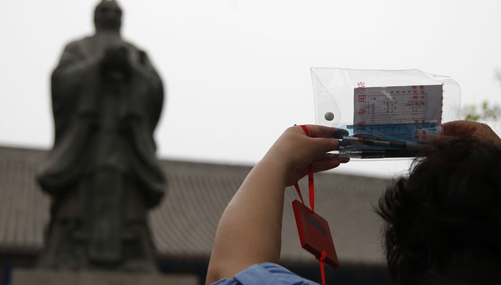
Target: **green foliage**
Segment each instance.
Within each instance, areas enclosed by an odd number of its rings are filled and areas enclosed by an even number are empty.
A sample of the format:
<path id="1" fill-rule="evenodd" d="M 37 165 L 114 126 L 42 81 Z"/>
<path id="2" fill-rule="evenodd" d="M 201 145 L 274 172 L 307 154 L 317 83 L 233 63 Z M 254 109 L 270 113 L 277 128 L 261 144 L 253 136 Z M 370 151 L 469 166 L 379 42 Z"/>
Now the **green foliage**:
<path id="1" fill-rule="evenodd" d="M 479 106 L 472 104 L 470 104 L 463 107 L 464 119 L 472 121 L 494 121 L 501 117 L 501 108 L 498 104 L 492 105 L 487 101 L 485 101 Z"/>
<path id="2" fill-rule="evenodd" d="M 463 108 L 464 119 L 472 121 L 496 121 L 501 115 L 501 108 L 498 104 L 490 105 L 488 101 L 484 101 L 479 107 L 479 108 L 474 104 L 465 105 Z M 497 68 L 495 70 L 495 79 L 501 83 L 501 69 Z"/>

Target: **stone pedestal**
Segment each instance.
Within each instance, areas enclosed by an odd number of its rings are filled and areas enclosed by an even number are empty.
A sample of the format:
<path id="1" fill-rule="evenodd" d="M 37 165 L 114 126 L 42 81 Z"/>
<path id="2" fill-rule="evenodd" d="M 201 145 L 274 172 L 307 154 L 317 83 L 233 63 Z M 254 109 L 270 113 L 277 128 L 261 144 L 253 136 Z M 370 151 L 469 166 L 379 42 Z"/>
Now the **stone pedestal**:
<path id="1" fill-rule="evenodd" d="M 62 271 L 40 270 L 18 270 L 13 270 L 12 280 L 11 285 L 99 285 L 164 285 L 168 284 L 185 285 L 199 285 L 199 278 L 195 275 L 173 275 L 151 274 L 139 274 L 116 272 L 92 271 Z"/>

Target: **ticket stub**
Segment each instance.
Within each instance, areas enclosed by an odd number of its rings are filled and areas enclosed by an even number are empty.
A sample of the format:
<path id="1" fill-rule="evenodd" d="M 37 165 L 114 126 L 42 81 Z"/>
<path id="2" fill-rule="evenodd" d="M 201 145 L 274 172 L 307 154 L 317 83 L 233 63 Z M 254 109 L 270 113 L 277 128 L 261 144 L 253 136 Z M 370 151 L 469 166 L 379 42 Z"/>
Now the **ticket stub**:
<path id="1" fill-rule="evenodd" d="M 401 124 L 434 122 L 439 126 L 441 122 L 443 101 L 443 89 L 442 85 L 419 85 L 415 86 L 399 86 L 354 88 L 354 119 L 353 124 L 359 126 L 370 125 Z"/>

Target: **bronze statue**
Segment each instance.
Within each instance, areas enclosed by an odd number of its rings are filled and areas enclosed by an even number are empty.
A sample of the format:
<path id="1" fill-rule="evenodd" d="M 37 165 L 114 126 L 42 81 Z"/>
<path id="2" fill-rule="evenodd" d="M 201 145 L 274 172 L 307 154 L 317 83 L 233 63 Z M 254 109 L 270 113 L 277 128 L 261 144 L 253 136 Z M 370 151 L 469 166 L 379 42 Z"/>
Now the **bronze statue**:
<path id="1" fill-rule="evenodd" d="M 55 125 L 55 137 L 54 146 L 46 163 L 37 178 L 43 190 L 52 197 L 51 220 L 47 230 L 45 247 L 38 265 L 46 268 L 103 269 L 149 272 L 156 271 L 154 248 L 147 223 L 147 211 L 159 203 L 164 193 L 166 179 L 162 169 L 155 156 L 156 149 L 153 133 L 160 116 L 164 97 L 163 84 L 144 51 L 123 40 L 120 34 L 122 11 L 116 2 L 103 0 L 95 9 L 94 21 L 96 31 L 94 35 L 70 43 L 66 46 L 59 63 L 52 75 L 52 100 Z"/>

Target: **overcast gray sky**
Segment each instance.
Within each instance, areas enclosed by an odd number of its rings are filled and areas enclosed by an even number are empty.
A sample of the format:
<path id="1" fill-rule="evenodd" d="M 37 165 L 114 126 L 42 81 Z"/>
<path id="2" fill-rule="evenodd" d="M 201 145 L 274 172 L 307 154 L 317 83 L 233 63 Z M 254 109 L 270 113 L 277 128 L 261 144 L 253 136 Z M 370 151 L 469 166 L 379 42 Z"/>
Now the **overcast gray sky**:
<path id="1" fill-rule="evenodd" d="M 485 99 L 501 104 L 501 86 L 494 78 L 495 69 L 501 67 L 501 16 L 501 1 L 478 0 L 474 1 L 399 1 L 269 0 L 185 0 L 181 1 L 124 0 L 120 2 L 124 12 L 123 37 L 147 51 L 165 82 L 167 94 L 162 117 L 156 131 L 159 156 L 163 158 L 241 164 L 252 164 L 258 161 L 284 129 L 294 124 L 315 123 L 310 67 L 341 67 L 357 69 L 418 69 L 434 74 L 450 76 L 460 84 L 462 91 L 462 103 L 478 103 Z M 97 1 L 85 0 L 74 1 L 62 0 L 1 0 L 0 5 L 0 25 L 2 40 L 0 51 L 0 144 L 49 149 L 53 141 L 53 124 L 51 114 L 49 77 L 58 61 L 64 45 L 70 41 L 93 33 L 92 14 Z M 338 171 L 370 175 L 391 176 L 405 170 L 407 162 L 370 162 L 351 162 Z"/>

